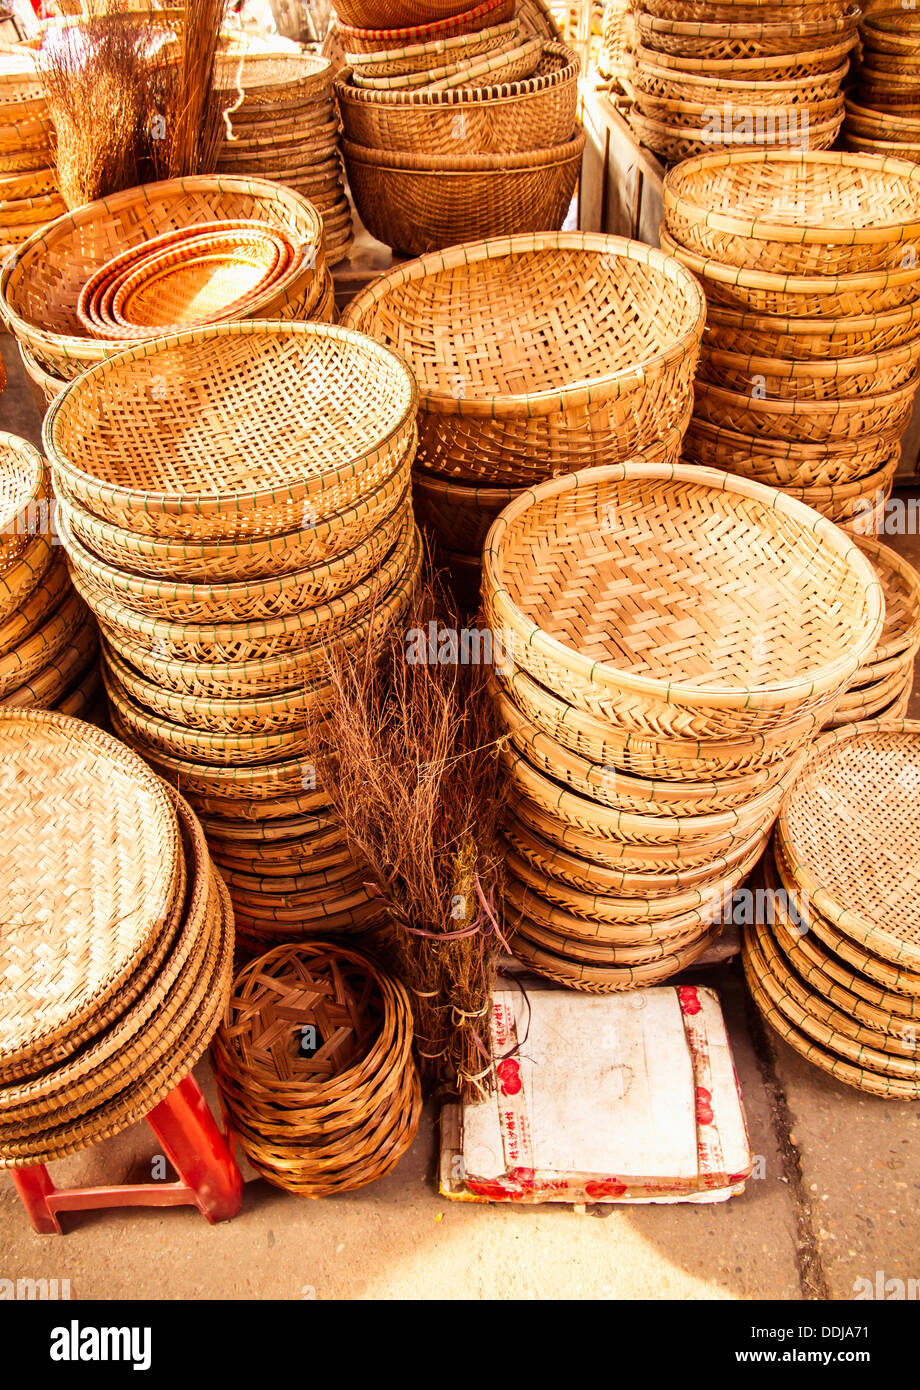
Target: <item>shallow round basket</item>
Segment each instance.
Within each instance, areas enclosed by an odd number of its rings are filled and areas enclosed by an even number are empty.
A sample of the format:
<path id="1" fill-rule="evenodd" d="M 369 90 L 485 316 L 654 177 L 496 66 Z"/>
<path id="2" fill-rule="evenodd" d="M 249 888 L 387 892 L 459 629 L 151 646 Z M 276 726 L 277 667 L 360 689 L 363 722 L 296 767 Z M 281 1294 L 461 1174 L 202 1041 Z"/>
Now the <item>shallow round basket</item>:
<path id="1" fill-rule="evenodd" d="M 526 485 L 559 469 L 628 459 L 654 443 L 687 418 L 704 317 L 704 301 L 698 284 L 671 258 L 635 241 L 584 233 L 561 233 L 488 241 L 417 259 L 374 282 L 345 309 L 342 323 L 373 335 L 405 357 L 420 383 L 419 466 L 443 476 L 500 486 Z"/>
<path id="2" fill-rule="evenodd" d="M 695 121 L 667 123 L 644 116 L 636 107 L 629 112 L 629 121 L 641 142 L 670 164 L 691 159 L 716 149 L 732 152 L 765 149 L 767 153 L 787 147 L 790 139 L 790 127 L 774 123 L 760 133 L 754 125 L 750 132 L 743 127 L 716 137 L 711 126 L 699 126 Z M 809 124 L 807 137 L 809 148 L 815 150 L 830 149 L 845 119 L 842 99 L 836 113 L 827 119 Z M 793 139 L 796 143 L 802 138 L 798 126 L 793 126 Z"/>
<path id="3" fill-rule="evenodd" d="M 495 518 L 518 495 L 515 488 L 479 486 L 448 482 L 441 478 L 423 473 L 419 470 L 413 474 L 413 493 L 417 520 L 432 529 L 443 543 L 460 552 L 480 553 L 490 527 Z"/>
<path id="4" fill-rule="evenodd" d="M 859 538 L 858 543 L 871 562 L 881 581 L 885 605 L 885 622 L 880 639 L 869 658 L 873 663 L 884 662 L 914 651 L 920 644 L 920 575 L 913 565 L 890 547 L 870 538 Z"/>
<path id="5" fill-rule="evenodd" d="M 396 47 L 403 47 L 449 39 L 461 34 L 473 34 L 511 19 L 516 8 L 513 0 L 484 0 L 484 3 L 474 8 L 427 23 L 395 28 L 363 28 L 338 22 L 337 35 L 345 50 L 353 52 L 372 53 Z"/>
<path id="6" fill-rule="evenodd" d="M 289 531 L 349 507 L 396 470 L 414 433 L 416 386 L 404 362 L 370 338 L 327 325 L 254 321 L 185 332 L 131 349 L 85 373 L 50 407 L 42 433 L 57 485 L 94 515 L 141 534 L 187 539 L 269 535 Z"/>
<path id="7" fill-rule="evenodd" d="M 758 80 L 700 73 L 680 73 L 671 68 L 660 66 L 653 60 L 658 56 L 647 51 L 649 59 L 640 66 L 634 65 L 630 72 L 629 83 L 636 92 L 654 97 L 705 103 L 711 108 L 727 102 L 743 109 L 752 105 L 783 105 L 793 103 L 807 103 L 827 100 L 838 96 L 849 66 L 845 60 L 829 72 L 785 80 L 776 79 Z"/>
<path id="8" fill-rule="evenodd" d="M 852 6 L 844 16 L 793 22 L 714 22 L 701 19 L 684 21 L 657 17 L 640 12 L 635 16 L 640 41 L 651 50 L 680 56 L 714 60 L 750 59 L 788 53 L 793 46 L 806 50 L 816 48 L 855 32 L 859 11 Z"/>
<path id="9" fill-rule="evenodd" d="M 720 349 L 718 330 L 711 328 L 704 339 L 697 376 L 712 384 L 738 392 L 751 392 L 755 387 L 769 397 L 822 401 L 845 399 L 893 390 L 903 386 L 913 379 L 920 365 L 920 336 L 904 346 L 866 356 L 814 359 L 802 362 L 792 359 L 727 351 Z"/>
<path id="10" fill-rule="evenodd" d="M 865 107 L 852 100 L 846 99 L 846 133 L 884 140 L 912 142 L 920 142 L 920 115 L 903 115 Z"/>
<path id="11" fill-rule="evenodd" d="M 920 20 L 916 14 L 893 6 L 886 8 L 879 5 L 877 9 L 864 14 L 861 20 L 861 36 L 864 48 L 881 53 L 915 55 L 920 51 Z"/>
<path id="12" fill-rule="evenodd" d="M 856 441 L 863 435 L 888 435 L 897 437 L 907 424 L 912 410 L 917 379 L 911 378 L 906 384 L 891 390 L 849 398 L 815 400 L 762 398 L 752 395 L 750 390 L 740 392 L 712 385 L 698 378 L 695 389 L 695 416 L 716 426 L 755 436 L 815 443 L 842 437 Z"/>
<path id="13" fill-rule="evenodd" d="M 286 107 L 294 109 L 331 95 L 332 65 L 325 57 L 309 53 L 249 53 L 240 58 L 218 58 L 215 64 L 214 85 L 225 110 L 224 102 L 228 97 L 234 99 L 228 110 L 228 118 L 235 122 L 239 116 L 266 106 L 279 110 Z"/>
<path id="14" fill-rule="evenodd" d="M 766 314 L 796 317 L 841 317 L 846 315 L 869 316 L 913 302 L 920 296 L 920 279 L 915 268 L 864 271 L 838 275 L 795 276 L 788 273 L 746 269 L 728 265 L 717 259 L 700 256 L 674 240 L 663 225 L 659 234 L 662 249 L 672 254 L 702 280 L 708 300 L 716 304 Z"/>
<path id="15" fill-rule="evenodd" d="M 19 436 L 0 430 L 0 576 L 20 560 L 36 533 L 40 500 L 47 492 L 48 476 L 44 458 L 33 446 Z"/>
<path id="16" fill-rule="evenodd" d="M 507 636 L 514 663 L 577 708 L 610 720 L 621 728 L 665 736 L 725 738 L 789 726 L 826 706 L 842 691 L 879 639 L 883 623 L 882 588 L 871 566 L 852 541 L 814 511 L 772 489 L 705 468 L 636 464 L 572 474 L 535 487 L 504 510 L 489 534 L 483 559 L 483 603 L 489 626 Z M 725 548 L 712 539 L 730 526 L 733 534 L 729 581 Z M 646 576 L 652 562 L 661 580 L 652 594 Z M 786 586 L 795 575 L 795 602 Z"/>
<path id="17" fill-rule="evenodd" d="M 920 335 L 920 300 L 879 313 L 833 317 L 797 317 L 749 312 L 722 304 L 710 303 L 707 309 L 707 324 L 711 335 L 724 350 L 768 356 L 779 356 L 800 361 L 857 356 L 903 347 L 914 342 Z"/>
<path id="18" fill-rule="evenodd" d="M 77 301 L 86 281 L 116 255 L 164 233 L 218 220 L 239 219 L 262 221 L 291 235 L 296 244 L 316 238 L 316 212 L 307 200 L 283 186 L 258 178 L 223 175 L 177 179 L 126 190 L 78 209 L 31 236 L 3 266 L 0 276 L 0 311 L 8 327 L 44 369 L 68 380 L 127 346 L 88 337 L 77 316 Z"/>
<path id="19" fill-rule="evenodd" d="M 898 140 L 881 140 L 871 139 L 845 131 L 843 142 L 846 149 L 853 152 L 862 152 L 873 156 L 885 158 L 894 157 L 911 161 L 915 163 L 920 162 L 920 141 L 914 143 Z"/>
<path id="20" fill-rule="evenodd" d="M 858 43 L 856 33 L 841 40 L 797 52 L 744 58 L 720 58 L 712 59 L 663 53 L 639 44 L 636 50 L 636 63 L 640 68 L 648 63 L 687 77 L 702 76 L 723 77 L 737 83 L 739 79 L 791 81 L 829 72 L 840 66 Z"/>
<path id="21" fill-rule="evenodd" d="M 28 543 L 19 556 L 0 571 L 0 628 L 8 622 L 41 582 L 53 560 L 55 550 L 51 534 L 40 530 Z"/>
<path id="22" fill-rule="evenodd" d="M 372 52 L 350 51 L 345 54 L 353 74 L 361 78 L 386 77 L 428 72 L 432 69 L 460 62 L 464 63 L 488 54 L 503 53 L 519 46 L 519 28 L 516 18 L 471 33 L 435 38 L 420 43 L 394 44 Z"/>
<path id="23" fill-rule="evenodd" d="M 353 86 L 344 71 L 335 83 L 346 139 L 355 144 L 386 151 L 425 151 L 425 155 L 509 154 L 561 145 L 568 141 L 576 127 L 578 80 L 580 63 L 576 53 L 560 44 L 547 44 L 533 77 L 509 84 L 479 88 L 460 87 L 438 92 L 373 92 Z"/>
<path id="24" fill-rule="evenodd" d="M 767 436 L 759 437 L 719 427 L 701 418 L 694 418 L 683 441 L 684 457 L 696 463 L 744 476 L 772 487 L 829 487 L 849 484 L 887 467 L 900 445 L 893 435 L 860 436 L 856 439 L 836 438 L 811 444 L 803 444 Z"/>
<path id="25" fill-rule="evenodd" d="M 395 75 L 367 76 L 353 67 L 350 79 L 355 85 L 372 91 L 445 90 L 455 87 L 487 87 L 523 80 L 533 75 L 539 65 L 543 44 L 541 38 L 507 40 L 493 52 L 487 52 L 467 59 L 461 54 L 455 59 L 449 53 L 434 58 L 431 68 Z"/>
<path id="26" fill-rule="evenodd" d="M 506 155 L 418 155 L 403 151 L 382 151 L 344 141 L 342 146 L 351 190 L 361 220 L 375 238 L 410 256 L 485 238 L 536 233 L 562 227 L 577 183 L 586 136 L 580 129 L 572 140 L 555 147 Z"/>
<path id="27" fill-rule="evenodd" d="M 857 725 L 822 736 L 782 811 L 777 827 L 777 842 L 797 888 L 808 895 L 809 906 L 855 942 L 901 968 L 920 972 L 920 923 L 916 896 L 911 890 L 911 875 L 904 871 L 916 854 L 920 775 L 920 722 L 864 727 Z"/>
<path id="28" fill-rule="evenodd" d="M 665 180 L 664 204 L 667 229 L 676 241 L 697 254 L 751 270 L 829 275 L 903 267 L 920 251 L 920 169 L 908 161 L 887 160 L 882 164 L 870 157 L 836 151 L 781 152 L 709 154 L 670 171 Z"/>

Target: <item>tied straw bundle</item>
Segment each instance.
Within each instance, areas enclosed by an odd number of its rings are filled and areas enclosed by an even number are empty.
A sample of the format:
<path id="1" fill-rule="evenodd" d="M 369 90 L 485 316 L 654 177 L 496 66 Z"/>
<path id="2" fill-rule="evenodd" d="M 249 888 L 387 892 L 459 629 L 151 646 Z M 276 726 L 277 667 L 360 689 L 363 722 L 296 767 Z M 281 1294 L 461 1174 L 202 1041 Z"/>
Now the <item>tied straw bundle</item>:
<path id="1" fill-rule="evenodd" d="M 491 1090 L 488 1014 L 497 955 L 505 945 L 496 909 L 500 857 L 495 838 L 504 798 L 498 753 L 499 732 L 487 693 L 488 667 L 461 661 L 417 660 L 420 633 L 461 631 L 446 595 L 431 578 L 421 585 L 408 615 L 390 622 L 380 649 L 329 659 L 332 694 L 324 719 L 313 728 L 317 756 L 331 761 L 338 770 L 327 790 L 352 854 L 387 909 L 389 926 L 381 952 L 409 989 L 413 1004 L 417 1050 L 425 1079 L 464 1096 Z"/>

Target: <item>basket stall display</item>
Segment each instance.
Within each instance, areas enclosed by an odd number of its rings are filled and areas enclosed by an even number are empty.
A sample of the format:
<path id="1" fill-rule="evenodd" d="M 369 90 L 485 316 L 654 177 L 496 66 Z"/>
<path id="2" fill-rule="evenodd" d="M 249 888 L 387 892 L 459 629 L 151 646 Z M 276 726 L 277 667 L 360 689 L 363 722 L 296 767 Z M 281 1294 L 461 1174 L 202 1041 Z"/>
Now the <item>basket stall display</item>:
<path id="1" fill-rule="evenodd" d="M 484 555 L 482 607 L 502 659 L 495 664 L 496 699 L 509 742 L 503 755 L 511 789 L 507 823 L 506 923 L 516 956 L 558 983 L 600 993 L 659 983 L 698 958 L 731 918 L 733 895 L 761 856 L 770 828 L 822 722 L 882 634 L 883 602 L 875 571 L 850 538 L 811 509 L 759 484 L 695 466 L 629 463 L 572 474 L 534 486 L 505 509 L 489 532 Z"/>
<path id="2" fill-rule="evenodd" d="M 345 309 L 342 323 L 373 336 L 405 357 L 420 387 L 419 445 L 414 476 L 418 514 L 431 528 L 455 578 L 455 586 L 474 596 L 484 535 L 492 519 L 521 489 L 556 474 L 595 464 L 621 462 L 634 456 L 675 461 L 692 406 L 692 383 L 705 315 L 700 288 L 675 260 L 637 242 L 591 233 L 547 233 L 536 236 L 486 241 L 419 258 L 374 282 Z"/>
<path id="3" fill-rule="evenodd" d="M 686 458 L 778 486 L 859 535 L 877 534 L 892 487 L 920 373 L 920 264 L 920 177 L 913 163 L 858 153 L 746 151 L 691 159 L 667 173 L 661 243 L 698 277 L 707 295 L 708 313 L 695 390 L 694 417 L 684 444 Z"/>
<path id="4" fill-rule="evenodd" d="M 74 584 L 100 623 L 105 683 L 113 729 L 195 805 L 232 896 L 240 936 L 249 944 L 378 926 L 380 921 L 330 812 L 323 784 L 332 769 L 314 765 L 308 729 L 328 694 L 328 656 L 333 650 L 373 650 L 377 634 L 408 601 L 421 566 L 421 550 L 412 514 L 410 474 L 416 443 L 416 387 L 406 366 L 378 343 L 325 325 L 253 321 L 188 332 L 144 344 L 104 361 L 71 384 L 45 417 L 45 437 L 59 510 L 59 525 Z"/>

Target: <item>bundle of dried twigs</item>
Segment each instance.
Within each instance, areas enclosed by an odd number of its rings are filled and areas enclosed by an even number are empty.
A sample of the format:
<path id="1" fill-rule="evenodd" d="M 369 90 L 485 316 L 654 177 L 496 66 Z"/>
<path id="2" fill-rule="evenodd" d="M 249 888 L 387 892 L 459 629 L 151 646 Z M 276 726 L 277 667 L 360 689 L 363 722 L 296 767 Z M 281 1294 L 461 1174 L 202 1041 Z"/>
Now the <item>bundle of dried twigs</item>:
<path id="1" fill-rule="evenodd" d="M 460 632 L 461 624 L 440 587 L 430 578 L 421 588 L 409 614 L 390 625 L 380 651 L 328 658 L 333 694 L 327 717 L 314 727 L 317 755 L 334 760 L 339 772 L 328 792 L 353 854 L 387 908 L 391 927 L 384 949 L 390 966 L 405 981 L 413 1000 L 417 1049 L 425 1079 L 463 1095 L 484 1094 L 491 1088 L 488 1011 L 497 955 L 504 943 L 496 905 L 500 860 L 495 839 L 503 798 L 497 740 L 501 737 L 486 690 L 489 668 L 479 663 L 438 659 L 452 645 L 437 636 Z"/>

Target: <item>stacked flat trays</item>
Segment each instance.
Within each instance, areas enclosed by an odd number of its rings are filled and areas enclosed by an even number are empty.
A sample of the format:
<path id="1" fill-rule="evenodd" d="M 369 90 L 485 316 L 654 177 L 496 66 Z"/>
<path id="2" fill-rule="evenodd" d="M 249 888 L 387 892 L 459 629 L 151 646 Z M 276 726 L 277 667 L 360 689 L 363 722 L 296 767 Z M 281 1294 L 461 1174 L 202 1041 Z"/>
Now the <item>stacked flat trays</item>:
<path id="1" fill-rule="evenodd" d="M 879 8 L 863 15 L 860 25 L 862 56 L 846 105 L 847 111 L 843 135 L 846 148 L 881 155 L 889 155 L 920 162 L 920 15 L 905 7 Z"/>
<path id="2" fill-rule="evenodd" d="M 3 710 L 0 715 L 3 780 L 5 926 L 0 951 L 0 1167 L 48 1162 L 112 1136 L 146 1116 L 188 1073 L 205 1050 L 226 1006 L 232 977 L 233 913 L 225 889 L 210 863 L 201 828 L 188 805 L 169 790 L 136 755 L 113 738 L 77 720 L 55 714 Z"/>
<path id="3" fill-rule="evenodd" d="M 58 190 L 50 143 L 52 128 L 47 105 L 31 51 L 24 49 L 0 53 L 0 260 L 67 208 Z"/>
<path id="4" fill-rule="evenodd" d="M 226 873 L 240 931 L 249 943 L 376 926 L 381 918 L 331 816 L 323 782 L 329 770 L 312 763 L 313 733 L 330 693 L 329 655 L 363 651 L 409 600 L 422 563 L 408 485 L 416 441 L 416 388 L 407 368 L 393 354 L 363 336 L 320 325 L 253 322 L 186 333 L 126 352 L 85 374 L 51 407 L 45 425 L 62 535 L 75 585 L 98 618 L 104 641 L 104 675 L 113 728 L 193 802 L 203 819 L 214 858 Z"/>
<path id="5" fill-rule="evenodd" d="M 775 832 L 772 857 L 765 863 L 768 887 L 773 889 L 771 920 L 760 921 L 745 934 L 744 967 L 753 998 L 770 1024 L 797 1052 L 848 1085 L 884 1099 L 920 1099 L 918 1032 L 920 1021 L 920 923 L 917 910 L 920 759 L 920 723 L 870 720 L 823 735 L 783 807 Z"/>
<path id="6" fill-rule="evenodd" d="M 908 161 L 837 152 L 798 154 L 778 152 L 713 155 L 688 161 L 666 175 L 663 244 L 702 280 L 708 302 L 707 330 L 701 351 L 693 420 L 685 444 L 685 457 L 780 487 L 858 534 L 876 534 L 891 490 L 920 372 L 920 171 Z"/>
<path id="7" fill-rule="evenodd" d="M 557 982 L 600 993 L 659 983 L 699 957 L 731 916 L 731 898 L 760 856 L 779 808 L 824 717 L 881 634 L 883 600 L 874 570 L 850 539 L 813 511 L 769 488 L 690 466 L 627 464 L 577 473 L 535 486 L 506 509 L 489 533 L 484 557 L 483 606 L 493 637 L 498 714 L 511 742 L 503 755 L 510 783 L 505 914 L 516 955 Z"/>

